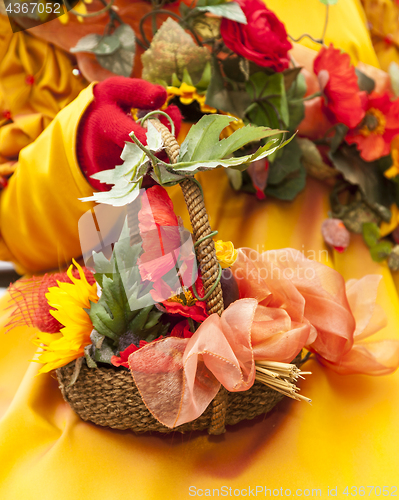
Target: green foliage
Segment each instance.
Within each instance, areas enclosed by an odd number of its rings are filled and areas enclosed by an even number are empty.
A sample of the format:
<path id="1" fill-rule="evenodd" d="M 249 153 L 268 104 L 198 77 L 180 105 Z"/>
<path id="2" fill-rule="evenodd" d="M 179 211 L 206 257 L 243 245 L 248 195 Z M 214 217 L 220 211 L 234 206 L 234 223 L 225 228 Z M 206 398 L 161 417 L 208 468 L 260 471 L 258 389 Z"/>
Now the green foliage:
<path id="1" fill-rule="evenodd" d="M 376 223 L 364 223 L 362 227 L 363 237 L 365 242 L 369 248 L 374 247 L 378 242 L 380 238 L 380 230 Z"/>
<path id="2" fill-rule="evenodd" d="M 393 245 L 390 241 L 382 240 L 370 249 L 370 253 L 373 260 L 377 262 L 381 262 L 385 260 L 389 255 L 393 249 Z"/>
<path id="3" fill-rule="evenodd" d="M 253 103 L 247 108 L 246 113 L 251 123 L 261 126 L 268 126 L 272 128 L 283 128 L 289 126 L 289 112 L 283 74 L 277 73 L 270 75 L 263 72 L 257 72 L 251 76 L 246 84 L 246 90 Z"/>
<path id="4" fill-rule="evenodd" d="M 335 5 L 338 1 L 339 0 L 318 0 L 325 5 Z"/>
<path id="5" fill-rule="evenodd" d="M 118 75 L 128 77 L 132 74 L 136 44 L 134 32 L 130 26 L 126 24 L 122 24 L 110 35 L 106 35 L 102 36 L 97 34 L 90 34 L 79 40 L 76 46 L 70 49 L 72 53 L 86 52 L 95 54 L 97 60 L 102 67 Z"/>
<path id="6" fill-rule="evenodd" d="M 304 118 L 305 114 L 305 108 L 303 100 L 307 89 L 307 87 L 304 75 L 301 73 L 297 73 L 296 79 L 293 82 L 287 91 L 288 110 L 289 116 L 289 123 L 288 123 L 290 131 L 295 131 L 301 122 Z M 285 79 L 284 80 L 285 86 L 287 83 L 287 79 L 284 74 Z M 293 68 L 293 70 L 297 70 L 299 68 Z"/>
<path id="7" fill-rule="evenodd" d="M 304 189 L 306 181 L 306 172 L 300 160 L 301 156 L 301 150 L 295 137 L 282 151 L 282 155 L 274 162 L 270 164 L 269 170 L 268 183 L 265 191 L 266 195 L 272 196 L 284 200 L 292 200 Z"/>
<path id="8" fill-rule="evenodd" d="M 96 272 L 95 277 L 102 289 L 102 293 L 97 303 L 92 303 L 89 313 L 92 323 L 98 334 L 107 337 L 113 342 L 104 345 L 114 347 L 119 341 L 120 337 L 128 332 L 132 332 L 139 338 L 146 339 L 150 336 L 158 335 L 159 331 L 164 331 L 164 325 L 158 322 L 162 313 L 155 309 L 148 287 L 144 288 L 141 283 L 141 279 L 137 264 L 137 260 L 141 253 L 141 244 L 130 246 L 128 225 L 126 221 L 119 240 L 115 245 L 110 262 L 101 254 L 93 254 Z"/>
<path id="9" fill-rule="evenodd" d="M 247 19 L 239 4 L 235 2 L 222 3 L 224 4 L 202 6 L 196 7 L 197 11 L 209 12 L 217 16 L 224 18 L 244 24 L 247 24 Z"/>
<path id="10" fill-rule="evenodd" d="M 356 67 L 355 70 L 358 80 L 359 89 L 362 91 L 367 91 L 365 92 L 370 93 L 374 90 L 375 86 L 375 81 L 360 70 Z"/>

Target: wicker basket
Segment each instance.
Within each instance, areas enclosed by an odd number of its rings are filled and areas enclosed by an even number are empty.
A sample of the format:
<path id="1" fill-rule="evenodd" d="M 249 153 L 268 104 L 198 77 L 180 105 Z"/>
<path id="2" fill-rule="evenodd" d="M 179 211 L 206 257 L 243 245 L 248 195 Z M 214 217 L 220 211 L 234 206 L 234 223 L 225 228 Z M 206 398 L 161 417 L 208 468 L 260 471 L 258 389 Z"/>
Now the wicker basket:
<path id="1" fill-rule="evenodd" d="M 56 370 L 57 376 L 64 399 L 82 419 L 103 426 L 124 430 L 129 429 L 139 433 L 154 431 L 165 433 L 177 431 L 182 432 L 207 429 L 210 434 L 223 434 L 226 424 L 235 424 L 245 419 L 251 419 L 270 410 L 282 399 L 283 395 L 259 382 L 255 383 L 249 391 L 232 393 L 225 390 L 223 386 L 205 412 L 195 420 L 172 429 L 164 426 L 151 415 L 140 396 L 129 371 L 122 368 L 104 367 L 92 369 L 83 364 L 76 383 L 69 387 L 74 368 L 74 362 Z M 205 294 L 211 289 L 217 279 L 219 268 L 213 239 L 209 236 L 212 232 L 209 223 L 201 190 L 194 181 L 187 179 L 180 183 L 189 213 L 195 241 L 201 240 L 196 249 L 197 257 L 201 271 Z M 179 151 L 179 147 L 174 137 L 160 122 L 152 120 L 153 125 L 162 133 L 167 153 L 172 163 L 176 162 Z M 207 309 L 209 314 L 223 312 L 223 300 L 220 282 L 207 300 Z M 301 356 L 299 354 L 294 363 L 300 363 Z"/>

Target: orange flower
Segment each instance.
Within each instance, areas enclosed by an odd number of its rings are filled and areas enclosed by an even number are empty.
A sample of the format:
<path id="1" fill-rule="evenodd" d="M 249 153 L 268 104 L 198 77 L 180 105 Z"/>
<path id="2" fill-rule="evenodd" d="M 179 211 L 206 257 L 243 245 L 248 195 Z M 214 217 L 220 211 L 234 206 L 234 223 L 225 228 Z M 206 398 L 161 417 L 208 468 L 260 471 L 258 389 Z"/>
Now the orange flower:
<path id="1" fill-rule="evenodd" d="M 370 162 L 375 160 L 390 153 L 392 139 L 399 134 L 399 98 L 392 102 L 388 93 L 380 94 L 374 92 L 369 95 L 364 107 L 366 113 L 364 118 L 360 124 L 355 128 L 349 131 L 345 139 L 348 144 L 356 144 L 362 158 L 366 161 Z"/>

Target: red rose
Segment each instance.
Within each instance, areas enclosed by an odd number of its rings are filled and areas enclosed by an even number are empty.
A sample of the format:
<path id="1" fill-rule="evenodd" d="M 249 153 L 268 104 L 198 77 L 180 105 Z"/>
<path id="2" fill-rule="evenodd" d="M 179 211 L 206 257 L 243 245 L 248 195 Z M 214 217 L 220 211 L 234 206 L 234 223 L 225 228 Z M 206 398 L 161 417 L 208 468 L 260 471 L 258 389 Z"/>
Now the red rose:
<path id="1" fill-rule="evenodd" d="M 247 19 L 247 25 L 223 18 L 221 25 L 221 35 L 226 46 L 235 53 L 263 67 L 269 67 L 278 72 L 285 70 L 288 66 L 289 60 L 287 53 L 292 47 L 291 43 L 288 41 L 285 27 L 279 20 L 275 14 L 267 8 L 261 0 L 236 0 L 242 9 Z"/>
<path id="2" fill-rule="evenodd" d="M 351 63 L 349 55 L 334 48 L 332 44 L 327 48 L 323 47 L 317 56 L 314 61 L 314 72 L 318 77 L 321 89 L 325 97 L 325 110 L 327 115 L 330 120 L 342 123 L 351 128 L 355 127 L 363 118 L 365 113 L 362 106 L 362 97 L 365 95 L 359 91 L 357 77 L 354 66 Z"/>

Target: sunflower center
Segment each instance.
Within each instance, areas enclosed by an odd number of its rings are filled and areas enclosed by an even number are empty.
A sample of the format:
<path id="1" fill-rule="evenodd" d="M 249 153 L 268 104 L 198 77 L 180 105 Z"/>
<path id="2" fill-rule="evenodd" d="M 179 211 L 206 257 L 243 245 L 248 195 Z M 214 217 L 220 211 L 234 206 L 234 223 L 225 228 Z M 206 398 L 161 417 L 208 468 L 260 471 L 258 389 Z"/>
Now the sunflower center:
<path id="1" fill-rule="evenodd" d="M 385 131 L 386 119 L 383 113 L 378 109 L 374 108 L 370 108 L 367 112 L 365 117 L 362 123 L 362 127 L 359 131 L 361 135 L 367 137 L 372 134 L 377 135 L 382 135 Z"/>
<path id="2" fill-rule="evenodd" d="M 168 299 L 168 302 L 177 302 L 189 307 L 194 305 L 197 301 L 190 290 L 186 288 L 182 288 L 184 289 L 181 289 L 180 293 Z"/>

